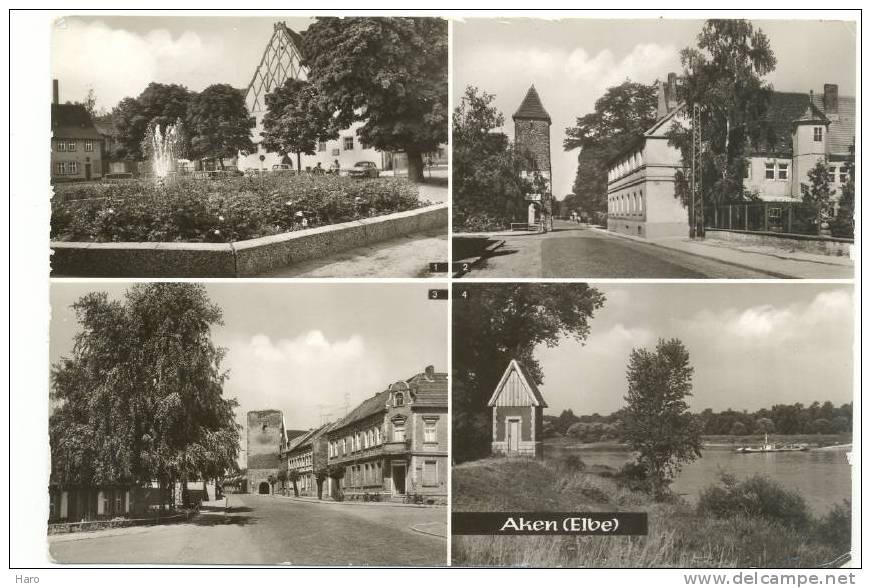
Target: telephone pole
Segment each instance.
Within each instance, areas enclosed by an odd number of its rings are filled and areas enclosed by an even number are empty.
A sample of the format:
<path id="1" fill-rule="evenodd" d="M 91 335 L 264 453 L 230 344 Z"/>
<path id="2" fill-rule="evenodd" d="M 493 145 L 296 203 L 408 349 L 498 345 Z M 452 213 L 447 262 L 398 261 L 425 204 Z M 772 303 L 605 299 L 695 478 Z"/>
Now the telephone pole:
<path id="1" fill-rule="evenodd" d="M 704 235 L 704 216 L 701 174 L 702 168 L 702 139 L 700 113 L 702 107 L 697 103 L 693 103 L 692 111 L 691 133 L 692 137 L 691 154 L 691 177 L 690 220 L 691 224 L 690 237 L 695 238 Z"/>

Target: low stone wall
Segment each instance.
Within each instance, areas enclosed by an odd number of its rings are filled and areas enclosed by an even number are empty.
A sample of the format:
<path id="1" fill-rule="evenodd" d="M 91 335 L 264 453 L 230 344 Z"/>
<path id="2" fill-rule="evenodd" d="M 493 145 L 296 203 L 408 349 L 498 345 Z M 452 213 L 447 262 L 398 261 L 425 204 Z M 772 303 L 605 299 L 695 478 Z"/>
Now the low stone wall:
<path id="1" fill-rule="evenodd" d="M 48 534 L 53 535 L 80 532 L 84 532 L 126 527 L 176 523 L 188 520 L 195 514 L 193 511 L 161 517 L 156 517 L 137 519 L 122 518 L 61 523 L 50 523 L 48 526 Z"/>
<path id="2" fill-rule="evenodd" d="M 735 230 L 713 229 L 705 229 L 706 238 L 756 245 L 770 246 L 809 253 L 837 256 L 850 256 L 855 242 L 851 239 L 822 236 L 817 236 L 771 232 L 755 232 Z"/>
<path id="3" fill-rule="evenodd" d="M 448 229 L 448 204 L 438 204 L 409 211 L 349 222 L 232 243 L 215 244 L 203 243 L 95 243 L 51 242 L 53 252 L 51 262 L 52 276 L 101 277 L 164 277 L 187 278 L 216 277 L 249 277 L 304 261 L 327 256 L 334 253 L 414 233 L 440 228 Z"/>

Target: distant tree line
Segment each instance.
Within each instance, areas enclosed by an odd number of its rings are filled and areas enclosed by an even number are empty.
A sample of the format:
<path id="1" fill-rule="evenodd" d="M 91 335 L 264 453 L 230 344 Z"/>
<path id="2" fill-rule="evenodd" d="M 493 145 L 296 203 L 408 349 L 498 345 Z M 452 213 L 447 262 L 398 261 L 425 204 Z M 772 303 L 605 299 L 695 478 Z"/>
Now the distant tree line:
<path id="1" fill-rule="evenodd" d="M 728 409 L 718 413 L 709 408 L 694 415 L 704 435 L 731 435 L 738 436 L 769 433 L 778 434 L 832 434 L 852 432 L 853 406 L 851 402 L 837 407 L 830 400 L 822 403 L 816 401 L 807 406 L 801 403 L 789 404 L 780 404 L 753 412 Z M 605 416 L 595 413 L 588 415 L 575 415 L 571 409 L 561 411 L 560 416 L 544 415 L 544 435 L 562 435 L 584 442 L 592 442 L 620 440 L 625 419 L 625 408 Z"/>

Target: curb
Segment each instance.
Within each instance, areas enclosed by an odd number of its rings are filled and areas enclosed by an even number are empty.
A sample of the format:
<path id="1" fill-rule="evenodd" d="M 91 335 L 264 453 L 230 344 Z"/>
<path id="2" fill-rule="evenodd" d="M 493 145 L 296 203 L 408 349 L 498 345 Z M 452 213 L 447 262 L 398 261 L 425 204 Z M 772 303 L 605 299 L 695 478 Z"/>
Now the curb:
<path id="1" fill-rule="evenodd" d="M 785 274 L 764 269 L 745 264 L 724 260 L 706 255 L 701 253 L 682 250 L 651 241 L 598 228 L 589 229 L 604 234 L 608 236 L 621 238 L 645 244 L 670 251 L 682 253 L 704 259 L 747 270 L 763 273 L 777 279 L 802 279 L 793 275 Z"/>
<path id="2" fill-rule="evenodd" d="M 446 508 L 446 505 L 441 505 L 411 504 L 392 502 L 388 501 L 382 502 L 339 501 L 331 500 L 320 500 L 301 497 L 297 497 L 277 495 L 268 495 L 274 498 L 314 504 L 329 505 L 342 505 L 368 507 L 372 507 L 385 506 L 395 508 L 422 508 L 426 509 L 441 508 Z"/>
<path id="3" fill-rule="evenodd" d="M 447 525 L 443 523 L 435 522 L 430 523 L 420 523 L 409 527 L 412 531 L 421 534 L 435 537 L 447 540 Z M 432 525 L 437 524 L 439 525 L 444 524 L 445 528 L 445 533 L 444 535 L 423 530 L 418 527 L 426 525 Z"/>
<path id="4" fill-rule="evenodd" d="M 441 227 L 447 232 L 449 204 L 441 203 L 401 212 L 230 243 L 123 242 L 111 243 L 70 242 L 51 241 L 51 276 L 58 277 L 206 278 L 250 277 L 301 262 L 324 257 L 343 251 Z"/>

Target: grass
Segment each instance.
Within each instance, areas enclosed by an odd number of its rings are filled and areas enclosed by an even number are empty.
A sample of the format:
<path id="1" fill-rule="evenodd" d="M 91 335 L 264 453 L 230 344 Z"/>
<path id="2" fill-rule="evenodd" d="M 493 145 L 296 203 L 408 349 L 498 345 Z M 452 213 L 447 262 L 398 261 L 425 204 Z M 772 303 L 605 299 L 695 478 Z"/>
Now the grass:
<path id="1" fill-rule="evenodd" d="M 415 209 L 427 203 L 419 201 L 417 187 L 406 179 L 386 178 L 361 180 L 342 177 L 273 175 L 260 178 L 235 177 L 213 180 L 174 178 L 162 185 L 150 180 L 139 180 L 101 184 L 57 184 L 52 204 L 51 238 L 55 240 L 85 242 L 231 242 Z"/>
<path id="2" fill-rule="evenodd" d="M 573 468 L 555 460 L 505 459 L 487 459 L 454 466 L 453 475 L 453 511 L 646 511 L 649 519 L 649 535 L 642 537 L 561 536 L 456 536 L 452 538 L 453 565 L 482 566 L 576 567 L 720 567 L 817 567 L 843 554 L 843 547 L 818 538 L 817 529 L 833 527 L 834 523 L 823 519 L 803 529 L 758 517 L 740 515 L 718 518 L 700 513 L 698 509 L 679 499 L 656 503 L 647 494 L 626 489 L 613 480 Z"/>

